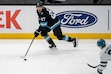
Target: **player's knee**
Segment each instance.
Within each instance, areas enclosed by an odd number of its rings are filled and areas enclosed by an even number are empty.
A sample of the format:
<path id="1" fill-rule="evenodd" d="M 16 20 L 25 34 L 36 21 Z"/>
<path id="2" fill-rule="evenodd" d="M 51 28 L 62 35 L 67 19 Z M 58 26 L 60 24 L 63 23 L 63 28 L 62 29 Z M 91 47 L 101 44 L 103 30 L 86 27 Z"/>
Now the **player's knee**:
<path id="1" fill-rule="evenodd" d="M 63 40 L 63 36 L 57 36 L 58 41 L 59 40 Z"/>

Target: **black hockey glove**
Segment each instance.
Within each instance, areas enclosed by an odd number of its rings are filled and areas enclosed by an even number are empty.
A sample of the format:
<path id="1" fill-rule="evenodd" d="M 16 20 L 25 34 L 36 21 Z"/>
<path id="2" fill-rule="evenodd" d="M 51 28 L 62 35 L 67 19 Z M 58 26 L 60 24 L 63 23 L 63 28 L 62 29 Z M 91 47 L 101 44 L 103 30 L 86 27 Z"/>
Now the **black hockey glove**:
<path id="1" fill-rule="evenodd" d="M 40 32 L 37 30 L 34 32 L 34 36 L 37 37 L 38 36 Z"/>

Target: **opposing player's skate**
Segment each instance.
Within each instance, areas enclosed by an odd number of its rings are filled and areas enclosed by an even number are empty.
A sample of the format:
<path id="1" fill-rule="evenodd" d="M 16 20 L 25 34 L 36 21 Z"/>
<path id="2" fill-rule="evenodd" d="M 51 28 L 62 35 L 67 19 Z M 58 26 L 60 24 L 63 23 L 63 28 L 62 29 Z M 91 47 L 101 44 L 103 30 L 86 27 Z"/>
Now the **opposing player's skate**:
<path id="1" fill-rule="evenodd" d="M 78 38 L 76 38 L 78 37 L 74 38 L 72 42 L 73 42 L 73 46 L 76 47 L 78 46 Z"/>
<path id="2" fill-rule="evenodd" d="M 98 74 L 103 74 L 98 68 L 97 70 Z"/>

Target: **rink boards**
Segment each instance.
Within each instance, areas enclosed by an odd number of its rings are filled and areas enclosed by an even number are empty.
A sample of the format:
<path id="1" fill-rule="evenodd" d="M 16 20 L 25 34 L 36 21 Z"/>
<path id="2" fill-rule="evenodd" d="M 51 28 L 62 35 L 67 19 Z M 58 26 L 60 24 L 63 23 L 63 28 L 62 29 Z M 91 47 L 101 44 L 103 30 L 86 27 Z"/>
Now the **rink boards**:
<path id="1" fill-rule="evenodd" d="M 53 5 L 55 6 L 50 5 L 46 5 L 46 7 L 50 8 L 52 10 L 56 13 L 58 18 L 60 18 L 61 23 L 62 23 L 61 27 L 63 32 L 63 34 L 73 37 L 78 37 L 82 39 L 93 39 L 102 38 L 111 39 L 111 21 L 110 23 L 111 15 L 111 6 L 109 5 Z M 0 8 L 0 39 L 31 39 L 34 35 L 33 36 L 34 31 L 38 28 L 39 24 L 38 23 L 38 17 L 36 11 L 36 7 L 33 5 L 17 5 L 19 6 L 11 5 L 1 5 Z M 53 38 L 56 39 L 52 32 L 48 34 Z M 44 37 L 39 36 L 38 39 L 42 39 Z"/>
<path id="2" fill-rule="evenodd" d="M 96 39 L 100 38 L 111 39 L 111 34 L 109 33 L 110 34 L 105 33 L 99 34 L 101 33 L 90 33 L 92 34 L 88 33 L 64 33 L 62 34 L 67 35 L 73 37 L 77 37 L 81 39 Z M 20 33 L 21 34 L 16 33 L 10 34 L 12 33 L 8 33 L 6 34 L 0 34 L 0 38 L 3 39 L 32 39 L 34 35 L 31 33 L 30 34 L 28 33 L 29 34 L 23 33 L 22 34 Z M 52 36 L 51 37 L 51 38 L 56 39 L 57 39 L 52 33 L 48 35 Z M 42 39 L 44 38 L 39 35 L 36 39 Z"/>

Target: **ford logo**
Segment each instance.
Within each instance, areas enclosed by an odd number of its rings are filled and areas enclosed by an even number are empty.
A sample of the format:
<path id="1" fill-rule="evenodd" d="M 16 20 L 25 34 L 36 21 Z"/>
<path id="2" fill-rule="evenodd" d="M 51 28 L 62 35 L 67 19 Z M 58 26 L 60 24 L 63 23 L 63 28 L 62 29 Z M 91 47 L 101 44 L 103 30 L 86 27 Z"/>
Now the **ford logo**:
<path id="1" fill-rule="evenodd" d="M 98 20 L 96 16 L 93 14 L 89 12 L 83 11 L 63 11 L 65 12 L 61 12 L 57 14 L 58 19 L 59 18 L 61 22 L 63 27 L 74 28 L 81 28 L 90 26 L 94 25 L 97 21 Z"/>

